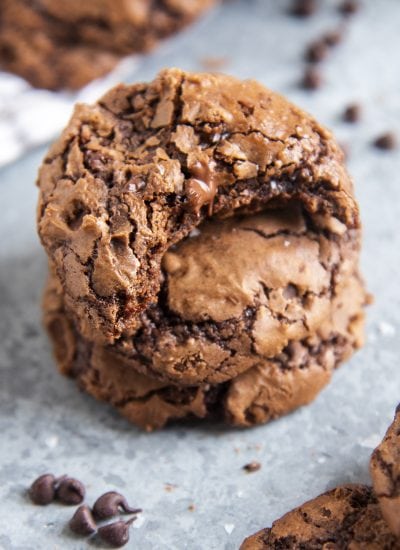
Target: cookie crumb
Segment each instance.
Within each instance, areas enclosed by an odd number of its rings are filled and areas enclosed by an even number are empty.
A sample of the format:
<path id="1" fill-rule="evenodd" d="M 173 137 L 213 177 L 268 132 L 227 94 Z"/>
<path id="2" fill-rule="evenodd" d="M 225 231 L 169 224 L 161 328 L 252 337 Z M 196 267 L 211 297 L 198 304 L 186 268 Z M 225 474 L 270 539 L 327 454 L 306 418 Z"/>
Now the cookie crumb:
<path id="1" fill-rule="evenodd" d="M 396 148 L 397 146 L 397 140 L 395 134 L 392 132 L 387 132 L 379 136 L 374 140 L 373 145 L 377 148 L 384 150 L 392 150 Z"/>
<path id="2" fill-rule="evenodd" d="M 188 507 L 188 510 L 192 512 L 193 512 L 197 509 L 196 508 L 194 504 L 190 504 Z"/>
<path id="3" fill-rule="evenodd" d="M 317 6 L 315 0 L 293 0 L 289 13 L 297 17 L 308 17 L 314 14 L 316 10 Z"/>
<path id="4" fill-rule="evenodd" d="M 205 70 L 210 71 L 216 71 L 220 70 L 224 68 L 229 64 L 229 59 L 226 57 L 220 56 L 206 56 L 208 57 L 203 57 L 200 61 L 201 65 Z"/>
<path id="5" fill-rule="evenodd" d="M 257 461 L 253 461 L 243 466 L 243 470 L 244 470 L 248 473 L 252 473 L 257 471 L 261 469 L 261 463 Z"/>
<path id="6" fill-rule="evenodd" d="M 304 74 L 301 84 L 304 89 L 311 90 L 315 90 L 321 87 L 322 83 L 322 77 L 320 72 L 317 68 L 313 67 L 307 67 Z"/>
<path id="7" fill-rule="evenodd" d="M 342 117 L 345 122 L 354 123 L 358 122 L 359 121 L 361 117 L 362 111 L 360 104 L 356 103 L 353 103 L 348 105 L 345 109 L 343 113 L 343 117 Z"/>
<path id="8" fill-rule="evenodd" d="M 178 486 L 174 484 L 169 483 L 165 483 L 165 484 L 164 488 L 166 492 L 173 492 Z"/>

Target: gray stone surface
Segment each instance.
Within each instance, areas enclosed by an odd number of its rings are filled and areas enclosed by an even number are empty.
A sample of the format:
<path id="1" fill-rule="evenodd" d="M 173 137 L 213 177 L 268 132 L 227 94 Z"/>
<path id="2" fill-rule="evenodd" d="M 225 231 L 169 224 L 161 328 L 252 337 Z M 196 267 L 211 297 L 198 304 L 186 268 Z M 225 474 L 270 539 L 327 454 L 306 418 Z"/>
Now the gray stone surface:
<path id="1" fill-rule="evenodd" d="M 400 399 L 400 278 L 400 152 L 378 152 L 369 145 L 377 133 L 393 127 L 400 134 L 400 78 L 398 65 L 400 4 L 397 0 L 365 1 L 363 12 L 350 23 L 347 39 L 324 65 L 326 86 L 314 95 L 297 90 L 296 83 L 302 71 L 301 53 L 306 42 L 339 22 L 333 2 L 324 2 L 318 17 L 302 22 L 285 16 L 285 3 L 271 0 L 237 0 L 229 3 L 143 61 L 135 78 L 150 79 L 160 67 L 174 65 L 197 70 L 204 56 L 225 56 L 228 62 L 224 70 L 242 77 L 256 77 L 269 86 L 283 92 L 335 130 L 342 141 L 351 144 L 349 167 L 354 177 L 365 228 L 363 271 L 376 300 L 368 312 L 368 345 L 336 374 L 332 383 L 312 405 L 272 424 L 246 431 L 226 430 L 221 427 L 172 427 L 160 433 L 145 435 L 128 424 L 107 406 L 79 393 L 72 382 L 57 374 L 40 321 L 40 299 L 47 265 L 35 234 L 34 213 L 37 193 L 33 181 L 44 150 L 38 150 L 0 172 L 1 233 L 0 259 L 0 549 L 52 549 L 78 550 L 89 546 L 70 535 L 65 527 L 73 509 L 58 505 L 41 508 L 31 505 L 25 495 L 25 489 L 36 476 L 51 469 L 57 474 L 67 472 L 87 482 L 89 504 L 105 489 L 122 490 L 133 504 L 144 507 L 143 518 L 132 531 L 130 547 L 145 550 L 189 550 L 236 549 L 245 536 L 269 524 L 287 510 L 337 484 L 347 482 L 368 482 L 368 462 L 371 451 L 383 434 Z M 365 111 L 362 123 L 353 127 L 338 120 L 344 105 L 354 99 L 362 101 Z M 262 470 L 246 475 L 240 467 L 251 460 L 261 461 Z"/>

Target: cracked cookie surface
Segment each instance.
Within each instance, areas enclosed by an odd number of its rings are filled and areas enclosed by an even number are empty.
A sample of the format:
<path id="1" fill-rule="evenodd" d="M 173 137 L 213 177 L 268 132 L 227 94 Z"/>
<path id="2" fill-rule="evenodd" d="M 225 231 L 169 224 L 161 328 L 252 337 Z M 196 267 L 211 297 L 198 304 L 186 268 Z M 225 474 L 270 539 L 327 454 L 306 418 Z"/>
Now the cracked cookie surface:
<path id="1" fill-rule="evenodd" d="M 76 89 L 110 71 L 122 57 L 132 53 L 148 51 L 160 40 L 172 34 L 189 23 L 213 4 L 214 0 L 84 0 L 70 0 L 66 2 L 59 0 L 0 0 L 0 68 L 15 73 L 26 79 L 35 87 L 53 89 Z"/>
<path id="2" fill-rule="evenodd" d="M 164 70 L 152 83 L 115 87 L 95 105 L 78 105 L 67 128 L 45 158 L 37 180 L 40 190 L 38 222 L 40 236 L 64 289 L 66 307 L 79 323 L 80 331 L 88 338 L 111 342 L 138 327 L 138 315 L 157 300 L 162 278 L 161 262 L 166 251 L 185 237 L 208 217 L 228 217 L 240 212 L 255 212 L 296 201 L 315 221 L 322 220 L 326 231 L 345 234 L 359 228 L 358 208 L 352 193 L 352 184 L 343 165 L 343 156 L 331 134 L 310 117 L 281 97 L 253 81 L 241 81 L 222 75 L 185 73 L 177 69 Z"/>
<path id="3" fill-rule="evenodd" d="M 400 550 L 400 541 L 390 531 L 383 517 L 376 497 L 370 487 L 362 485 L 345 485 L 329 491 L 291 511 L 278 520 L 274 522 L 271 528 L 264 529 L 245 540 L 241 546 L 241 550 L 374 550 Z"/>
<path id="4" fill-rule="evenodd" d="M 370 471 L 373 482 L 374 489 L 377 495 L 382 511 L 382 513 L 393 533 L 400 538 L 400 403 L 397 408 L 394 420 L 388 429 L 382 442 L 374 451 L 371 457 L 370 467 Z"/>

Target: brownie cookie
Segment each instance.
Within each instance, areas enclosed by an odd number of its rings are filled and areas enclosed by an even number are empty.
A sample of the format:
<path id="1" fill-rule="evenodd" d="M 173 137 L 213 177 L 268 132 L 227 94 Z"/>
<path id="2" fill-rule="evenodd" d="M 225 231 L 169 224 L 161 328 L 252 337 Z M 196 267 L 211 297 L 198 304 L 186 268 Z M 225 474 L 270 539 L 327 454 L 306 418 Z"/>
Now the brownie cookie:
<path id="1" fill-rule="evenodd" d="M 334 368 L 360 345 L 362 337 L 362 320 L 359 316 L 360 307 L 364 297 L 364 289 L 356 276 L 352 277 L 334 301 L 334 311 L 330 325 L 336 327 L 335 332 L 327 326 L 310 338 L 288 345 L 274 360 L 266 360 L 230 381 L 216 385 L 204 384 L 200 386 L 179 386 L 140 374 L 134 361 L 120 354 L 115 346 L 92 343 L 84 340 L 64 311 L 61 284 L 53 275 L 49 280 L 44 299 L 45 322 L 61 372 L 75 378 L 80 386 L 95 397 L 110 402 L 128 419 L 142 428 L 149 430 L 160 428 L 169 421 L 184 418 L 204 418 L 209 417 L 239 426 L 250 426 L 266 422 L 310 402 L 329 381 Z"/>
<path id="2" fill-rule="evenodd" d="M 26 79 L 34 86 L 51 89 L 77 89 L 97 77 L 101 76 L 110 71 L 123 55 L 150 50 L 159 40 L 172 34 L 193 20 L 214 3 L 215 0 L 118 0 L 70 0 L 66 2 L 59 0 L 0 0 L 0 68 L 15 73 Z"/>
<path id="3" fill-rule="evenodd" d="M 370 467 L 370 471 L 375 491 L 384 517 L 393 533 L 400 538 L 400 404 L 396 410 L 395 419 L 388 429 L 382 442 L 374 451 L 371 458 Z"/>
<path id="4" fill-rule="evenodd" d="M 148 313 L 159 301 L 166 270 L 172 269 L 164 254 L 207 220 L 248 215 L 269 209 L 297 206 L 301 212 L 311 240 L 325 239 L 334 243 L 340 257 L 346 247 L 357 251 L 359 244 L 359 216 L 349 177 L 344 167 L 342 154 L 331 135 L 310 117 L 279 96 L 253 81 L 240 81 L 223 75 L 191 74 L 173 69 L 164 71 L 151 83 L 115 87 L 94 106 L 78 105 L 66 130 L 50 150 L 41 168 L 38 181 L 40 192 L 38 223 L 40 236 L 63 288 L 65 307 L 85 339 L 111 343 L 117 341 L 128 342 L 144 323 L 141 314 Z M 244 323 L 238 306 L 232 308 L 232 323 Z M 215 323 L 208 310 L 202 321 Z M 329 278 L 329 269 L 324 268 L 324 279 Z"/>
<path id="5" fill-rule="evenodd" d="M 363 485 L 346 485 L 334 489 L 308 502 L 288 513 L 280 519 L 274 522 L 271 528 L 263 529 L 243 542 L 240 550 L 265 550 L 269 549 L 312 550 L 400 550 L 400 541 L 390 531 L 388 526 L 382 516 L 378 501 L 371 488 Z"/>

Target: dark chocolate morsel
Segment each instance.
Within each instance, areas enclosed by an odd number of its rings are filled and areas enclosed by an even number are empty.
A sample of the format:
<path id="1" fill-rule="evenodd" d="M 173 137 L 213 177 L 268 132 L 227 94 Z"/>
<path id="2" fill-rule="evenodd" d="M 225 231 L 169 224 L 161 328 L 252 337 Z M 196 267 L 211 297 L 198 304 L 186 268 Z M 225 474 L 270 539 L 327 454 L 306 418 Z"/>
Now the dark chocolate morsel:
<path id="1" fill-rule="evenodd" d="M 399 403 L 396 408 L 395 411 L 396 414 L 400 412 L 400 403 Z"/>
<path id="2" fill-rule="evenodd" d="M 375 139 L 373 143 L 375 147 L 384 150 L 392 150 L 396 148 L 397 143 L 396 136 L 391 132 L 386 132 L 388 133 L 383 134 Z"/>
<path id="3" fill-rule="evenodd" d="M 97 527 L 90 509 L 87 505 L 81 505 L 75 512 L 70 521 L 69 526 L 72 532 L 76 534 L 85 536 L 93 534 L 97 529 Z"/>
<path id="4" fill-rule="evenodd" d="M 136 518 L 135 516 L 127 521 L 120 520 L 109 524 L 99 528 L 98 531 L 98 535 L 102 540 L 115 548 L 118 548 L 126 544 L 129 540 L 129 530 L 130 526 Z"/>
<path id="5" fill-rule="evenodd" d="M 322 80 L 321 73 L 315 67 L 311 66 L 312 67 L 307 67 L 304 74 L 303 79 L 301 84 L 304 89 L 313 90 L 320 88 L 322 84 Z"/>
<path id="6" fill-rule="evenodd" d="M 29 490 L 29 495 L 32 501 L 36 504 L 42 505 L 46 505 L 50 503 L 54 500 L 55 496 L 55 476 L 52 474 L 43 474 L 33 482 Z"/>
<path id="7" fill-rule="evenodd" d="M 323 40 L 316 40 L 309 45 L 306 51 L 305 56 L 307 62 L 313 63 L 317 63 L 323 61 L 327 56 L 329 51 L 329 47 L 327 43 Z"/>
<path id="8" fill-rule="evenodd" d="M 61 480 L 56 490 L 56 498 L 61 502 L 65 504 L 79 504 L 83 501 L 85 494 L 85 488 L 83 484 L 78 480 L 73 478 L 66 477 Z"/>
<path id="9" fill-rule="evenodd" d="M 290 9 L 290 13 L 295 16 L 300 17 L 307 17 L 311 16 L 315 12 L 317 5 L 315 0 L 293 0 L 292 5 Z"/>
<path id="10" fill-rule="evenodd" d="M 257 461 L 253 461 L 243 466 L 243 469 L 248 473 L 252 473 L 258 471 L 261 467 L 261 463 Z"/>
<path id="11" fill-rule="evenodd" d="M 347 106 L 343 114 L 343 119 L 344 121 L 353 123 L 359 121 L 359 120 L 361 116 L 361 107 L 358 103 L 354 103 Z"/>
<path id="12" fill-rule="evenodd" d="M 343 33 L 340 29 L 338 30 L 334 30 L 326 32 L 323 36 L 322 39 L 329 47 L 333 47 L 336 46 L 342 41 L 343 37 Z"/>
<path id="13" fill-rule="evenodd" d="M 125 498 L 120 494 L 114 491 L 111 491 L 104 494 L 97 499 L 93 507 L 93 512 L 95 517 L 99 519 L 107 519 L 113 517 L 121 512 L 126 513 L 138 514 L 143 510 L 133 508 L 129 506 Z"/>
<path id="14" fill-rule="evenodd" d="M 343 15 L 347 16 L 355 14 L 360 8 L 360 4 L 358 0 L 343 0 L 341 4 L 339 6 L 339 10 Z"/>

